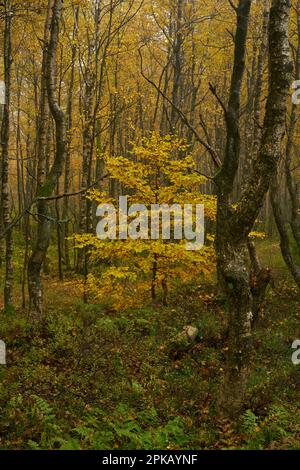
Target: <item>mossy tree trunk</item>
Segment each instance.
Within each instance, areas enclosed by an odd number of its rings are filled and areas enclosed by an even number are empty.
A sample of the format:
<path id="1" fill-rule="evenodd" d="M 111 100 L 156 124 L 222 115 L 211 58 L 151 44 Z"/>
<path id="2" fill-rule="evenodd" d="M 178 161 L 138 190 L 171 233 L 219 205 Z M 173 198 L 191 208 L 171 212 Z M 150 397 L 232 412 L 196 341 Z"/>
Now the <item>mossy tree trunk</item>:
<path id="1" fill-rule="evenodd" d="M 46 256 L 50 241 L 50 220 L 48 214 L 48 202 L 47 198 L 51 196 L 55 190 L 58 180 L 61 175 L 66 152 L 66 124 L 65 116 L 58 103 L 56 87 L 56 54 L 59 36 L 59 28 L 61 19 L 62 5 L 62 0 L 54 0 L 52 10 L 52 16 L 50 28 L 50 37 L 49 42 L 46 46 L 45 75 L 49 108 L 55 123 L 56 143 L 55 157 L 51 168 L 45 179 L 44 183 L 38 188 L 38 201 L 37 205 L 38 219 L 37 237 L 33 251 L 28 263 L 28 282 L 30 302 L 32 312 L 36 314 L 41 314 L 43 309 L 43 302 L 41 276 L 42 267 Z"/>
<path id="2" fill-rule="evenodd" d="M 290 119 L 288 129 L 288 135 L 285 152 L 285 172 L 289 201 L 290 199 L 291 210 L 289 215 L 283 212 L 283 208 L 278 191 L 278 181 L 277 174 L 273 181 L 271 187 L 271 199 L 274 217 L 280 238 L 280 243 L 282 255 L 285 262 L 297 285 L 300 289 L 300 267 L 297 256 L 294 255 L 291 244 L 291 238 L 293 238 L 296 246 L 298 256 L 300 255 L 300 224 L 299 201 L 299 188 L 295 181 L 292 169 L 293 151 L 296 127 L 298 117 L 297 108 L 298 104 L 294 103 L 292 105 Z M 300 76 L 300 0 L 297 0 L 296 6 L 297 20 L 298 43 L 295 55 L 295 80 L 299 82 Z M 289 225 L 291 230 L 288 229 Z"/>
<path id="3" fill-rule="evenodd" d="M 216 245 L 219 280 L 226 294 L 229 319 L 229 346 L 224 381 L 219 403 L 219 409 L 221 413 L 233 418 L 241 412 L 245 395 L 246 384 L 251 364 L 252 348 L 252 339 L 251 326 L 253 315 L 253 299 L 251 291 L 250 276 L 246 260 L 247 241 L 277 168 L 281 150 L 281 145 L 285 130 L 285 123 L 292 68 L 289 51 L 288 33 L 290 10 L 290 0 L 273 0 L 270 13 L 269 32 L 269 90 L 261 142 L 257 157 L 253 161 L 251 176 L 235 208 L 231 205 L 234 183 L 238 170 L 240 155 L 240 138 L 239 127 L 241 86 L 244 74 L 247 32 L 251 4 L 251 0 L 240 0 L 236 10 L 237 18 L 237 27 L 235 37 L 234 63 L 231 81 L 230 94 L 225 116 L 227 133 L 227 141 L 223 164 L 215 179 L 218 199 Z"/>

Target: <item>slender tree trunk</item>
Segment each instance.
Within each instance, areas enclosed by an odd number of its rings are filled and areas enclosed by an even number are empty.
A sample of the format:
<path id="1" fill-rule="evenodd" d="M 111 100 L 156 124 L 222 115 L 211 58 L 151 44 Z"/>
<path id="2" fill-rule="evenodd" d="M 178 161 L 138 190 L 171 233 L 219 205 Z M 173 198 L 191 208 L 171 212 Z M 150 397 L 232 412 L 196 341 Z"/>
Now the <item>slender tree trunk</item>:
<path id="1" fill-rule="evenodd" d="M 3 117 L 1 129 L 1 147 L 2 151 L 1 174 L 1 202 L 0 206 L 1 216 L 1 222 L 2 228 L 5 232 L 5 267 L 4 304 L 5 310 L 12 309 L 13 279 L 13 236 L 12 229 L 8 227 L 11 225 L 10 214 L 9 176 L 9 145 L 10 123 L 10 107 L 11 85 L 12 44 L 12 18 L 13 14 L 11 8 L 11 0 L 5 0 L 5 17 L 4 40 L 4 64 L 5 86 L 5 101 Z"/>
<path id="2" fill-rule="evenodd" d="M 176 17 L 174 20 L 174 35 L 175 35 L 173 47 L 173 75 L 172 98 L 172 102 L 176 106 L 180 108 L 180 101 L 182 89 L 183 65 L 183 43 L 184 39 L 183 32 L 183 12 L 184 0 L 178 0 L 174 2 L 175 6 L 175 13 Z M 178 118 L 178 115 L 175 107 L 172 107 L 171 112 L 170 121 L 172 134 L 175 130 L 176 122 Z"/>
<path id="3" fill-rule="evenodd" d="M 17 94 L 17 118 L 15 126 L 16 130 L 16 155 L 17 175 L 18 197 L 18 212 L 22 213 L 24 209 L 24 193 L 23 188 L 24 186 L 22 168 L 23 162 L 22 156 L 21 133 L 21 125 L 20 121 L 21 109 L 21 98 L 22 82 L 23 84 L 22 76 L 17 75 L 17 81 L 18 85 Z M 22 219 L 19 225 L 19 229 L 22 230 Z"/>
<path id="4" fill-rule="evenodd" d="M 263 20 L 262 39 L 258 57 L 257 74 L 255 87 L 254 104 L 253 115 L 254 119 L 253 128 L 253 139 L 252 156 L 252 160 L 256 157 L 258 152 L 261 139 L 261 128 L 260 124 L 261 116 L 261 99 L 262 95 L 263 79 L 264 67 L 266 60 L 267 56 L 268 44 L 268 32 L 270 12 L 270 0 L 264 0 L 264 9 Z"/>
<path id="5" fill-rule="evenodd" d="M 85 81 L 85 88 L 83 104 L 84 112 L 83 144 L 82 168 L 81 179 L 81 187 L 85 189 L 88 185 L 89 179 L 90 162 L 92 157 L 91 148 L 92 150 L 93 128 L 93 96 L 95 89 L 95 76 L 93 71 L 91 70 L 92 66 L 92 46 L 89 44 L 89 51 L 88 62 L 86 66 L 86 71 L 84 79 Z M 79 229 L 79 233 L 83 234 L 87 231 L 88 209 L 88 203 L 84 194 L 80 199 Z M 77 257 L 77 272 L 83 274 L 85 269 L 85 249 L 79 249 Z"/>
<path id="6" fill-rule="evenodd" d="M 64 192 L 68 193 L 70 188 L 71 168 L 71 152 L 72 138 L 73 116 L 73 96 L 74 92 L 75 70 L 75 63 L 77 51 L 77 47 L 75 41 L 77 33 L 78 25 L 79 8 L 76 8 L 74 15 L 74 24 L 72 38 L 73 43 L 72 50 L 72 55 L 71 64 L 72 62 L 70 81 L 68 93 L 67 116 L 67 147 L 65 167 Z M 71 266 L 70 260 L 69 233 L 69 197 L 64 199 L 63 211 L 64 227 L 63 231 L 64 245 L 64 250 L 66 269 L 69 270 Z"/>

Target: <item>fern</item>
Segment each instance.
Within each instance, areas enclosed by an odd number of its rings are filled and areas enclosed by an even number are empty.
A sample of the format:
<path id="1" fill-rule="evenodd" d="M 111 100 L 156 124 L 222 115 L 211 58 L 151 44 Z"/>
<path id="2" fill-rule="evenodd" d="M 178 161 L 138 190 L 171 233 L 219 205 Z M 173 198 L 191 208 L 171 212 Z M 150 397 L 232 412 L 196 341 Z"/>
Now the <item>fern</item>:
<path id="1" fill-rule="evenodd" d="M 244 414 L 242 420 L 242 429 L 244 433 L 250 436 L 254 435 L 257 429 L 258 425 L 258 419 L 254 413 L 250 410 L 246 410 Z"/>

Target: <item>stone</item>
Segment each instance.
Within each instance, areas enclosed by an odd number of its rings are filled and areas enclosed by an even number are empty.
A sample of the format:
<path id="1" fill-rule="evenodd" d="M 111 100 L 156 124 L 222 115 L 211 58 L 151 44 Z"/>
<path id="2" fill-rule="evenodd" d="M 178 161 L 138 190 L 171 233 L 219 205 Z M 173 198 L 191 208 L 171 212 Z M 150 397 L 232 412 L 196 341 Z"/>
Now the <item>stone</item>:
<path id="1" fill-rule="evenodd" d="M 186 326 L 184 330 L 191 341 L 194 341 L 196 338 L 199 332 L 198 328 L 191 326 Z"/>
<path id="2" fill-rule="evenodd" d="M 199 333 L 198 328 L 189 325 L 184 327 L 182 331 L 173 338 L 164 346 L 161 348 L 164 350 L 173 358 L 178 358 L 182 354 L 190 349 L 193 345 Z"/>

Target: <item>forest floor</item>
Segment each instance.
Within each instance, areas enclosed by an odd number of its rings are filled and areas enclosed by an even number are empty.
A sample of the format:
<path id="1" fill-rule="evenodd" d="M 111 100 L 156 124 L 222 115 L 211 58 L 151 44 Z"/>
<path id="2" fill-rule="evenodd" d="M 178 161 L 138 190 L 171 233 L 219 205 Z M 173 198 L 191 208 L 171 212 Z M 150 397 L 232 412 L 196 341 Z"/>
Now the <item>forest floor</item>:
<path id="1" fill-rule="evenodd" d="M 223 373 L 226 342 L 224 335 L 226 321 L 224 301 L 216 294 L 214 285 L 187 286 L 175 294 L 166 308 L 158 304 L 124 312 L 108 312 L 100 305 L 84 305 L 75 281 L 69 278 L 64 284 L 48 276 L 45 280 L 46 313 L 41 324 L 33 323 L 22 309 L 11 315 L 2 315 L 0 325 L 0 337 L 7 345 L 7 366 L 0 366 L 0 449 L 273 449 L 300 449 L 300 367 L 291 364 L 292 342 L 300 336 L 300 301 L 299 294 L 290 279 L 280 256 L 278 244 L 260 243 L 259 252 L 264 264 L 271 267 L 274 277 L 274 286 L 268 290 L 267 306 L 254 334 L 255 350 L 252 373 L 249 381 L 244 413 L 235 428 L 227 422 L 215 422 L 214 404 L 220 390 Z M 197 326 L 200 332 L 198 340 L 193 347 L 174 358 L 164 346 L 187 325 Z"/>

